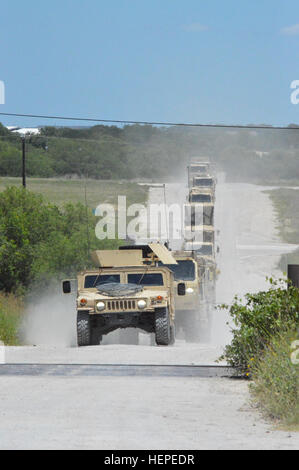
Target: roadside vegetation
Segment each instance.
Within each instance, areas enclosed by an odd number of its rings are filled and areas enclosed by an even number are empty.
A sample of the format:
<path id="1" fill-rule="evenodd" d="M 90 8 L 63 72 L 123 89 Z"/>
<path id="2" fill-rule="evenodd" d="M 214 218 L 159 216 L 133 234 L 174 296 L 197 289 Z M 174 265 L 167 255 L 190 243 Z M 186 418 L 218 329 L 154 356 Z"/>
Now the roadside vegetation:
<path id="1" fill-rule="evenodd" d="M 251 389 L 254 399 L 270 417 L 281 422 L 290 428 L 299 431 L 299 342 L 297 343 L 299 337 L 293 329 L 282 333 L 278 334 L 272 338 L 261 359 L 251 364 L 251 376 L 253 381 Z M 296 361 L 298 365 L 295 365 L 290 358 Z"/>
<path id="2" fill-rule="evenodd" d="M 229 309 L 234 325 L 232 332 L 233 336 L 232 343 L 225 348 L 223 357 L 230 365 L 237 368 L 245 376 L 253 379 L 252 391 L 256 402 L 270 417 L 299 427 L 299 415 L 298 411 L 299 399 L 299 365 L 292 361 L 292 344 L 299 339 L 298 331 L 299 325 L 299 290 L 283 280 L 277 281 L 269 278 L 270 286 L 268 291 L 251 294 L 247 294 L 244 301 L 237 298 Z M 229 307 L 224 305 L 221 307 L 226 309 Z"/>
<path id="3" fill-rule="evenodd" d="M 88 207 L 94 210 L 99 204 L 108 203 L 116 206 L 118 196 L 126 196 L 128 206 L 135 203 L 142 204 L 146 204 L 148 193 L 148 186 L 142 186 L 133 182 L 121 181 L 109 181 L 89 179 L 79 179 L 73 180 L 61 178 L 61 179 L 54 178 L 50 179 L 44 178 L 27 178 L 27 189 L 38 194 L 42 194 L 45 201 L 52 203 L 61 208 L 68 202 L 75 204 L 80 203 L 85 205 L 85 193 Z M 9 187 L 13 186 L 20 187 L 22 183 L 20 178 L 4 177 L 0 177 L 0 193 Z"/>
<path id="4" fill-rule="evenodd" d="M 0 340 L 6 345 L 18 345 L 19 341 L 18 333 L 19 329 L 19 325 L 22 317 L 23 309 L 23 301 L 22 297 L 9 294 L 0 293 Z"/>
<path id="5" fill-rule="evenodd" d="M 299 245 L 299 189 L 280 188 L 275 190 L 267 191 L 273 203 L 276 212 L 277 228 L 281 239 L 287 243 Z M 282 256 L 278 267 L 284 272 L 287 272 L 287 264 L 299 264 L 299 250 L 295 250 L 294 252 Z"/>

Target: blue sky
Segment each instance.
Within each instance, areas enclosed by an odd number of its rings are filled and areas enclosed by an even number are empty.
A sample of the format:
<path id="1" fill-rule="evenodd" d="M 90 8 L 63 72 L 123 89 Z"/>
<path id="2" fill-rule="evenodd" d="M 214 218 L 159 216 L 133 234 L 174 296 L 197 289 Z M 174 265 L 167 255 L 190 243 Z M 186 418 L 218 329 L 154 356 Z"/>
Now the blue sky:
<path id="1" fill-rule="evenodd" d="M 147 120 L 236 124 L 263 123 L 282 125 L 299 121 L 299 106 L 290 103 L 290 85 L 293 80 L 299 80 L 299 9 L 296 0 L 210 0 L 78 0 L 17 0 L 0 5 L 0 80 L 4 81 L 6 90 L 6 104 L 0 106 L 0 112 L 7 112 L 94 117 L 109 119 Z M 6 124 L 37 125 L 48 122 L 43 120 L 0 118 Z"/>

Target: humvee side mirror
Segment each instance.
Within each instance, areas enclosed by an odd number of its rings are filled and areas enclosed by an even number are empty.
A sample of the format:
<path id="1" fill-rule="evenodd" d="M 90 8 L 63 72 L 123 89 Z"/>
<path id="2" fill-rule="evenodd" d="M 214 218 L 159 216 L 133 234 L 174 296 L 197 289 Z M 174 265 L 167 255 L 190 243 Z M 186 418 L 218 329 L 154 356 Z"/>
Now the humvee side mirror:
<path id="1" fill-rule="evenodd" d="M 179 285 L 178 283 L 178 295 L 181 296 L 185 296 L 186 294 L 186 285 L 184 283 L 180 283 Z"/>
<path id="2" fill-rule="evenodd" d="M 62 285 L 63 293 L 66 294 L 70 294 L 71 292 L 71 282 L 69 281 L 63 281 Z"/>

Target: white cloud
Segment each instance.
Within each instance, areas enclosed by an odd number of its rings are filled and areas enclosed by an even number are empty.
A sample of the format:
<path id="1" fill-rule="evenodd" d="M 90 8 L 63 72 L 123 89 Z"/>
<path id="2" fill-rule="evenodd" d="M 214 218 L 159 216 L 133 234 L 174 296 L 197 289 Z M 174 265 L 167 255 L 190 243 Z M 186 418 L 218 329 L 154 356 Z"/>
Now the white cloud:
<path id="1" fill-rule="evenodd" d="M 299 35 L 299 23 L 294 25 L 293 25 L 286 27 L 285 27 L 281 29 L 281 33 L 285 35 Z"/>
<path id="2" fill-rule="evenodd" d="M 207 26 L 197 22 L 195 23 L 193 23 L 186 25 L 183 26 L 183 30 L 187 32 L 203 32 L 208 30 L 208 28 Z"/>

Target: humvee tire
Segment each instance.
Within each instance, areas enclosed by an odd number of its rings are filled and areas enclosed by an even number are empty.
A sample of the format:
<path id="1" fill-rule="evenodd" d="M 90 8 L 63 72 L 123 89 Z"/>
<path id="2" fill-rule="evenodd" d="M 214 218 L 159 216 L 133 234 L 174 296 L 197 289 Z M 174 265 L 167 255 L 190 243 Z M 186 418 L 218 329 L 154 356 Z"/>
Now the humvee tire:
<path id="1" fill-rule="evenodd" d="M 91 325 L 90 316 L 88 313 L 79 311 L 77 314 L 77 342 L 79 347 L 87 346 L 91 345 Z"/>
<path id="2" fill-rule="evenodd" d="M 156 344 L 160 346 L 166 346 L 170 345 L 171 341 L 171 329 L 169 313 L 168 308 L 161 308 L 155 310 L 155 334 Z"/>
<path id="3" fill-rule="evenodd" d="M 102 340 L 102 335 L 97 329 L 92 327 L 90 315 L 88 313 L 79 311 L 77 315 L 77 343 L 79 347 L 89 346 L 94 345 L 99 345 Z"/>

